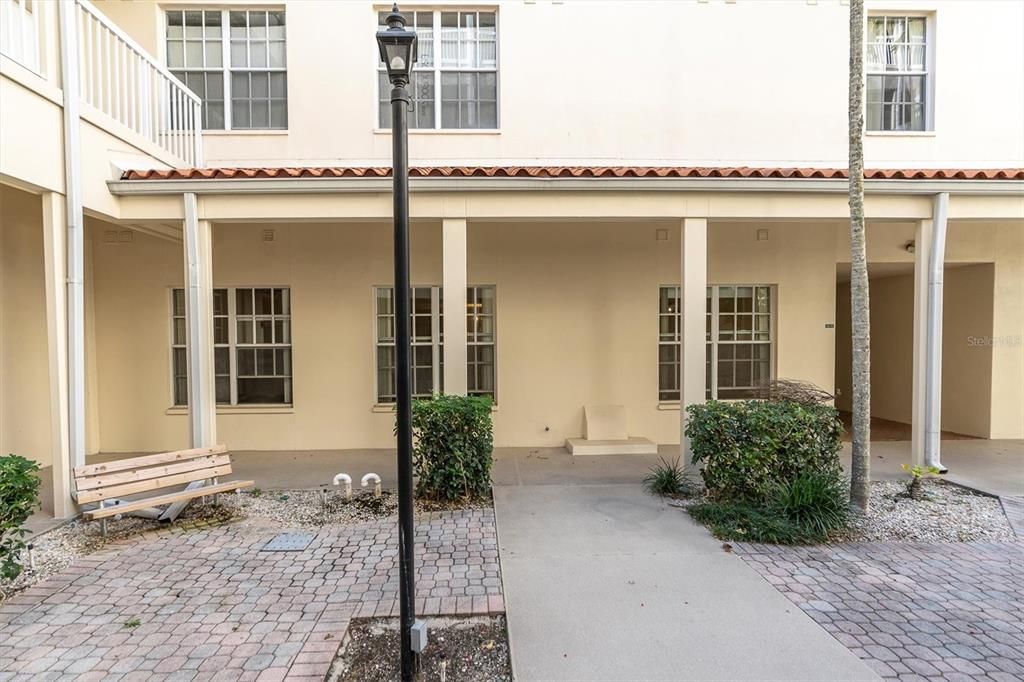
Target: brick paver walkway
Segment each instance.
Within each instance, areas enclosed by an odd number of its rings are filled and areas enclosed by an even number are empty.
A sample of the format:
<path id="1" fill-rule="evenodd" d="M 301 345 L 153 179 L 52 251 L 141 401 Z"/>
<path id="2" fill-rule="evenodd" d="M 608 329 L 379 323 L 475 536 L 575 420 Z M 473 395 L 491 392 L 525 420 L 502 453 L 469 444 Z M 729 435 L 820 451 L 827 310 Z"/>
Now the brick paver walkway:
<path id="1" fill-rule="evenodd" d="M 77 561 L 70 569 L 0 604 L 0 679 L 104 679 L 242 680 L 323 679 L 352 617 L 397 615 L 397 542 L 393 520 L 321 529 L 307 550 L 296 552 L 267 552 L 259 550 L 282 529 L 246 522 L 187 532 L 165 532 L 155 537 L 118 543 Z M 417 519 L 419 613 L 425 615 L 486 614 L 504 612 L 493 510 L 467 510 L 426 514 Z M 125 626 L 135 618 L 139 625 Z"/>
<path id="2" fill-rule="evenodd" d="M 906 544 L 860 543 L 808 548 L 793 548 L 736 543 L 735 551 L 805 612 L 887 679 L 912 680 L 979 680 L 1018 681 L 1024 678 L 1024 543 L 962 543 Z"/>

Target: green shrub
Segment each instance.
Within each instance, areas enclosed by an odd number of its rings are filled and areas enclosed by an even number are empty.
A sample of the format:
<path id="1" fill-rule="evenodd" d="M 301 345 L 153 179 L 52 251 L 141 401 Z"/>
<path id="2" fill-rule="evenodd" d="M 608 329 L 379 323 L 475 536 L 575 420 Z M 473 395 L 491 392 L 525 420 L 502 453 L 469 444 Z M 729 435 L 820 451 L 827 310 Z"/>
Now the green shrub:
<path id="1" fill-rule="evenodd" d="M 28 532 L 22 525 L 39 505 L 38 494 L 40 480 L 37 474 L 39 467 L 37 463 L 16 455 L 11 454 L 5 457 L 0 457 L 0 578 L 12 580 L 20 574 L 22 569 L 19 559 L 21 552 L 25 546 L 24 537 Z"/>
<path id="2" fill-rule="evenodd" d="M 770 402 L 757 401 L 731 402 L 710 401 L 687 407 L 688 419 L 685 432 L 691 443 L 694 462 L 703 462 L 702 476 L 710 497 L 724 501 L 763 504 L 780 484 L 788 483 L 801 474 L 818 473 L 836 478 L 841 476 L 840 456 L 842 428 L 837 411 L 832 406 L 800 404 L 788 401 Z"/>
<path id="3" fill-rule="evenodd" d="M 418 477 L 417 492 L 419 496 L 437 500 L 454 500 L 487 496 L 491 487 L 491 478 L 493 433 L 490 398 L 438 395 L 432 399 L 413 401 L 412 424 L 414 440 L 413 456 L 414 472 Z"/>
<path id="4" fill-rule="evenodd" d="M 848 490 L 845 480 L 837 475 L 812 472 L 799 475 L 790 481 L 778 485 L 770 503 L 770 509 L 776 515 L 794 525 L 807 537 L 817 539 L 825 539 L 832 533 L 846 527 L 848 523 Z"/>
<path id="5" fill-rule="evenodd" d="M 693 518 L 707 526 L 715 536 L 723 540 L 743 541 L 778 544 L 798 544 L 808 541 L 803 535 L 798 527 L 784 518 L 749 503 L 737 503 L 710 501 L 691 506 L 689 512 Z"/>
<path id="6" fill-rule="evenodd" d="M 642 480 L 644 487 L 649 493 L 664 496 L 679 494 L 684 485 L 685 481 L 684 473 L 677 457 L 672 463 L 661 457 L 661 462 L 650 469 L 648 474 Z"/>

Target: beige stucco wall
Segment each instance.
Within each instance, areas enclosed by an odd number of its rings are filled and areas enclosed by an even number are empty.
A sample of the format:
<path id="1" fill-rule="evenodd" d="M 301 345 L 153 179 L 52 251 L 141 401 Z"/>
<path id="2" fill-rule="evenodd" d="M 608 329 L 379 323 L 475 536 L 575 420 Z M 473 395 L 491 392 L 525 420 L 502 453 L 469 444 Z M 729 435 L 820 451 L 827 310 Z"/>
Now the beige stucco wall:
<path id="1" fill-rule="evenodd" d="M 36 187 L 54 191 L 64 192 L 62 107 L 55 101 L 4 75 L 0 76 L 0 173 Z M 49 93 L 54 99 L 59 98 L 61 91 L 54 89 Z M 45 81 L 35 79 L 40 86 L 45 86 Z"/>
<path id="2" fill-rule="evenodd" d="M 384 224 L 274 225 L 276 241 L 263 242 L 263 226 L 217 225 L 214 230 L 214 286 L 276 285 L 292 287 L 295 409 L 282 413 L 223 413 L 218 416 L 218 438 L 235 449 L 310 449 L 340 447 L 387 447 L 391 439 L 392 415 L 373 412 L 372 285 L 391 282 L 390 232 Z M 189 437 L 186 416 L 166 413 L 171 404 L 168 288 L 182 285 L 182 246 L 177 243 L 136 233 L 133 243 L 104 244 L 98 231 L 92 237 L 94 246 L 97 351 L 101 440 L 103 451 L 155 450 L 186 446 Z M 412 279 L 416 284 L 440 283 L 440 224 L 417 224 L 412 230 Z"/>
<path id="3" fill-rule="evenodd" d="M 469 282 L 497 285 L 498 408 L 494 415 L 497 445 L 557 445 L 581 433 L 584 404 L 614 403 L 627 405 L 630 432 L 664 443 L 678 442 L 678 407 L 657 404 L 657 287 L 677 283 L 679 270 L 678 222 L 632 223 L 580 221 L 565 223 L 470 222 L 468 233 Z M 214 225 L 214 280 L 216 286 L 285 284 L 292 287 L 295 408 L 274 413 L 221 409 L 217 437 L 235 449 L 305 449 L 391 446 L 393 415 L 373 410 L 372 285 L 391 282 L 390 232 L 386 224 L 331 224 L 275 225 L 275 242 L 262 241 L 263 225 Z M 170 407 L 168 288 L 182 283 L 181 244 L 137 233 L 132 243 L 105 243 L 98 228 L 91 235 L 95 273 L 96 331 L 100 447 L 105 451 L 138 451 L 185 446 L 187 419 Z M 766 283 L 778 286 L 778 375 L 804 378 L 831 389 L 834 361 L 833 315 L 834 307 L 834 225 L 805 223 L 771 225 L 769 241 L 757 241 L 755 223 L 712 224 L 709 236 L 709 280 L 713 283 Z M 413 225 L 413 283 L 441 283 L 440 225 L 431 221 Z M 669 240 L 656 240 L 657 229 L 667 229 Z"/>
<path id="4" fill-rule="evenodd" d="M 993 318 L 1013 318 L 1014 310 L 1005 308 L 997 309 L 994 303 L 994 276 L 997 265 L 988 263 L 975 265 L 954 265 L 946 268 L 944 274 L 942 392 L 941 429 L 946 431 L 986 438 L 994 437 L 993 416 L 999 409 L 998 401 L 1019 402 L 1018 389 L 1004 390 L 994 401 L 993 345 L 986 340 L 993 338 Z M 872 278 L 870 283 L 871 307 L 872 416 L 905 423 L 912 422 L 913 324 L 913 274 Z M 836 405 L 848 411 L 851 405 L 849 283 L 837 285 L 837 334 L 842 341 L 837 345 L 837 386 L 842 390 Z"/>
<path id="5" fill-rule="evenodd" d="M 871 416 L 906 423 L 911 423 L 913 359 L 913 275 L 906 276 L 875 278 L 870 283 L 871 317 Z M 843 293 L 849 298 L 848 285 Z"/>
<path id="6" fill-rule="evenodd" d="M 682 165 L 846 166 L 847 5 L 837 2 L 680 2 L 575 0 L 561 3 L 507 0 L 482 4 L 499 9 L 499 131 L 412 133 L 409 157 L 420 162 L 564 163 L 676 163 Z M 888 9 L 931 15 L 936 134 L 868 136 L 865 146 L 869 166 L 1015 167 L 1024 156 L 1024 132 L 1019 123 L 1024 106 L 1024 43 L 1020 39 L 1024 3 L 998 1 L 868 0 L 868 11 Z M 382 163 L 390 157 L 390 136 L 377 132 L 376 12 L 389 4 L 366 1 L 290 0 L 273 5 L 286 7 L 289 110 L 288 132 L 208 134 L 205 141 L 207 157 L 216 164 Z M 250 0 L 210 3 L 193 0 L 98 0 L 97 5 L 149 51 L 162 55 L 162 9 L 175 6 L 254 6 Z M 984 35 L 988 60 L 1006 70 L 1005 77 L 979 77 L 975 54 L 978 35 Z M 672 27 L 667 39 L 651 26 Z M 482 6 L 458 0 L 441 6 Z M 586 68 L 577 68 L 578 55 L 585 55 Z"/>
<path id="7" fill-rule="evenodd" d="M 49 402 L 50 394 L 48 362 L 43 242 L 41 204 L 37 196 L 0 186 L 0 378 L 0 454 L 14 453 L 38 461 L 43 467 L 52 463 Z"/>
<path id="8" fill-rule="evenodd" d="M 947 269 L 944 274 L 943 318 L 942 399 L 941 424 L 943 430 L 982 437 L 989 437 L 991 433 L 993 348 L 981 340 L 992 336 L 994 313 L 994 264 L 983 264 Z"/>

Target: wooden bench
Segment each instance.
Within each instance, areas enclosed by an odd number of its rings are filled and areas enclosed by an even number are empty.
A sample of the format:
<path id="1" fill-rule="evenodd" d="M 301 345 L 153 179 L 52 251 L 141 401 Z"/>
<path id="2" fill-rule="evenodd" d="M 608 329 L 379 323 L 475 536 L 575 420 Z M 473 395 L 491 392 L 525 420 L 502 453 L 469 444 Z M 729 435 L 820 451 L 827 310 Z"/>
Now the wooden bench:
<path id="1" fill-rule="evenodd" d="M 230 476 L 232 472 L 231 460 L 224 445 L 217 446 L 148 455 L 77 467 L 73 471 L 77 492 L 77 502 L 81 505 L 99 502 L 99 508 L 83 511 L 83 518 L 88 521 L 101 520 L 106 535 L 106 518 L 126 513 L 164 520 L 174 519 L 190 499 L 253 487 L 254 481 L 235 481 L 219 482 L 219 478 Z M 184 484 L 186 489 L 137 499 L 125 500 L 121 497 L 152 492 Z M 166 509 L 155 509 L 163 505 L 171 505 Z"/>

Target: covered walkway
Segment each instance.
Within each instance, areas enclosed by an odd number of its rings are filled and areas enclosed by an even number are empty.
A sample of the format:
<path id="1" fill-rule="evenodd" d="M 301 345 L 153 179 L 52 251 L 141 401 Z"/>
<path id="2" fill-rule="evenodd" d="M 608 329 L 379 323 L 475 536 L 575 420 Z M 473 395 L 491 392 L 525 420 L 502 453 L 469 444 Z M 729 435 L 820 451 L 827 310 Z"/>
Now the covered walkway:
<path id="1" fill-rule="evenodd" d="M 263 489 L 314 489 L 329 485 L 337 472 L 347 472 L 355 478 L 369 472 L 379 473 L 385 487 L 395 487 L 395 452 L 387 449 L 360 450 L 238 451 L 233 453 L 236 476 L 255 481 L 255 487 Z M 670 461 L 678 455 L 678 446 L 660 446 L 658 456 L 628 456 L 572 457 L 562 448 L 496 448 L 492 475 L 496 485 L 580 484 L 636 484 L 660 456 Z M 951 471 L 945 478 L 990 494 L 1002 496 L 1024 496 L 1024 440 L 972 440 L 943 441 L 943 459 Z M 910 443 L 906 441 L 872 443 L 872 476 L 877 480 L 894 480 L 905 476 L 900 464 L 910 461 Z M 32 531 L 44 530 L 55 524 L 48 502 L 52 499 L 52 478 L 48 467 L 42 471 L 44 510 L 32 517 L 29 526 Z M 87 461 L 93 463 L 142 453 L 91 455 Z M 843 449 L 844 464 L 849 465 L 849 443 Z"/>

